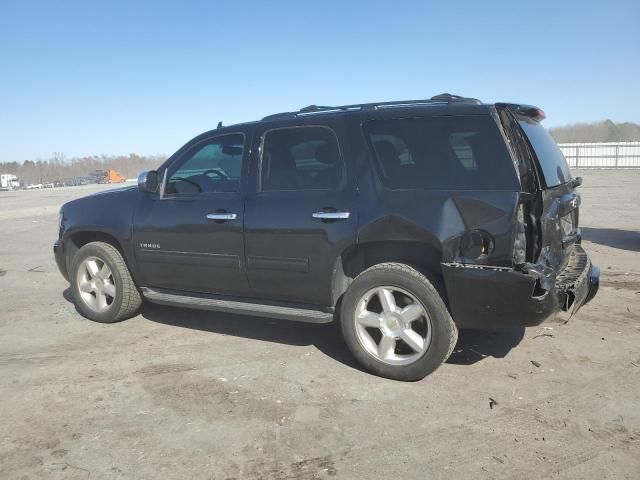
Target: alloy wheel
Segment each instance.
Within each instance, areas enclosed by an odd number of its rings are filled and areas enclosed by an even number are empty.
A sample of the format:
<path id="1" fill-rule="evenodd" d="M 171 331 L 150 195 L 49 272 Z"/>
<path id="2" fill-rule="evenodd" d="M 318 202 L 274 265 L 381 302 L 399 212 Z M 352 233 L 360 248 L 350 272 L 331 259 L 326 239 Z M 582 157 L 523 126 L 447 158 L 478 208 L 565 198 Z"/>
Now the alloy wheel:
<path id="1" fill-rule="evenodd" d="M 367 353 L 379 361 L 389 365 L 397 366 L 410 364 L 421 358 L 430 346 L 432 332 L 431 321 L 425 307 L 411 293 L 397 287 L 387 286 L 381 286 L 370 290 L 363 295 L 358 302 L 354 315 L 354 319 L 358 341 Z"/>
<path id="2" fill-rule="evenodd" d="M 95 256 L 92 256 L 85 259 L 78 268 L 77 275 L 77 284 L 81 299 L 89 308 L 95 312 L 103 312 L 109 309 L 113 303 L 116 297 L 116 287 L 112 271 L 105 261 Z"/>

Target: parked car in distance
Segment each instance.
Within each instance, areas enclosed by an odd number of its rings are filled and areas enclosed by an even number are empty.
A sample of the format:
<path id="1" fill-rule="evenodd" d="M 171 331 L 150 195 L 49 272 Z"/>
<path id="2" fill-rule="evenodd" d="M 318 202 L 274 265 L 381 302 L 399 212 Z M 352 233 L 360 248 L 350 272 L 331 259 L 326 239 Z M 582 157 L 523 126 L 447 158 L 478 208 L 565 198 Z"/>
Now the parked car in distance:
<path id="1" fill-rule="evenodd" d="M 507 103 L 484 104 L 475 99 L 443 94 L 428 99 L 328 107 L 314 106 L 266 117 L 259 121 L 217 128 L 192 139 L 156 170 L 140 174 L 138 186 L 106 191 L 69 202 L 62 207 L 55 257 L 62 274 L 70 281 L 77 309 L 88 318 L 100 322 L 114 322 L 136 315 L 143 299 L 161 304 L 320 323 L 339 321 L 345 342 L 357 360 L 374 374 L 401 380 L 419 380 L 435 370 L 453 352 L 458 330 L 537 325 L 559 313 L 571 315 L 597 293 L 599 273 L 580 244 L 578 178 L 573 178 L 562 153 L 540 122 L 545 116 L 538 107 Z"/>

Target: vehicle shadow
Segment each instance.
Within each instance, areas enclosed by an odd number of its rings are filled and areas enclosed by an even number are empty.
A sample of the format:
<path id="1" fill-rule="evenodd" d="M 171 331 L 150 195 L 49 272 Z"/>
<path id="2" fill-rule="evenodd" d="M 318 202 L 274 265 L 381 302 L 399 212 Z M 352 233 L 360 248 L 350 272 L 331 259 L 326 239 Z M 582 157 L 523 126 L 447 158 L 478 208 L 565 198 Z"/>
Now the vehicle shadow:
<path id="1" fill-rule="evenodd" d="M 80 312 L 75 303 L 73 298 L 73 294 L 70 287 L 67 287 L 63 292 L 63 297 L 68 303 L 72 304 L 76 311 L 76 312 L 80 313 Z"/>
<path id="2" fill-rule="evenodd" d="M 316 324 L 238 315 L 216 312 L 166 306 L 144 302 L 141 312 L 142 317 L 147 320 L 161 324 L 213 333 L 295 346 L 307 346 L 312 345 L 329 357 L 347 366 L 361 371 L 365 371 L 351 354 L 343 340 L 338 323 Z M 461 365 L 470 365 L 489 357 L 503 358 L 524 338 L 525 328 L 490 330 L 460 330 L 458 341 L 447 363 Z M 72 291 L 68 288 L 62 293 L 66 300 L 73 304 Z"/>
<path id="3" fill-rule="evenodd" d="M 329 357 L 345 365 L 358 370 L 364 371 L 352 356 L 342 338 L 339 326 L 335 323 L 321 324 L 308 323 L 199 310 L 173 307 L 145 303 L 142 308 L 141 314 L 143 318 L 157 323 L 207 332 L 268 342 L 299 346 L 307 346 L 312 345 Z"/>
<path id="4" fill-rule="evenodd" d="M 516 346 L 524 339 L 525 327 L 515 327 L 490 330 L 460 330 L 458 340 L 453 352 L 446 363 L 461 365 L 470 365 L 482 360 L 487 357 L 503 358 Z"/>
<path id="5" fill-rule="evenodd" d="M 177 308 L 150 304 L 145 304 L 141 313 L 145 319 L 163 324 L 215 333 L 297 346 L 313 345 L 321 352 L 337 361 L 355 369 L 365 371 L 352 356 L 343 340 L 339 326 L 335 323 L 325 324 L 315 324 L 246 316 Z M 524 339 L 525 328 L 490 330 L 462 330 L 459 335 L 457 344 L 447 362 L 451 364 L 468 365 L 478 362 L 487 357 L 503 358 Z"/>
<path id="6" fill-rule="evenodd" d="M 610 247 L 620 249 L 632 251 L 640 251 L 640 232 L 636 231 L 624 230 L 609 228 L 599 228 L 581 227 L 580 229 L 584 240 Z"/>

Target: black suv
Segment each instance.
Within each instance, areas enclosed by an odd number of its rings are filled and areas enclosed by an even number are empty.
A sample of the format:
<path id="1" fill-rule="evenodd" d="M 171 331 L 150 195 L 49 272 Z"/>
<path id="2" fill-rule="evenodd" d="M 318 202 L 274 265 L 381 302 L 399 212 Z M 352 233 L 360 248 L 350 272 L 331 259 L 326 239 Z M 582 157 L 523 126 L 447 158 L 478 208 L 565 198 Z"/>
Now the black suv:
<path id="1" fill-rule="evenodd" d="M 599 272 L 580 245 L 578 222 L 580 178 L 573 178 L 562 154 L 540 122 L 545 114 L 534 106 L 504 103 L 484 104 L 475 99 L 443 94 L 430 99 L 329 107 L 311 106 L 298 111 L 271 115 L 259 121 L 217 128 L 191 140 L 156 170 L 140 174 L 138 186 L 107 191 L 69 202 L 61 208 L 59 238 L 53 249 L 61 273 L 70 281 L 77 308 L 85 316 L 98 322 L 114 322 L 135 315 L 144 299 L 156 303 L 320 323 L 338 320 L 348 347 L 365 367 L 383 377 L 416 381 L 436 369 L 452 352 L 459 328 L 486 328 L 536 325 L 564 310 L 569 316 L 597 293 Z"/>

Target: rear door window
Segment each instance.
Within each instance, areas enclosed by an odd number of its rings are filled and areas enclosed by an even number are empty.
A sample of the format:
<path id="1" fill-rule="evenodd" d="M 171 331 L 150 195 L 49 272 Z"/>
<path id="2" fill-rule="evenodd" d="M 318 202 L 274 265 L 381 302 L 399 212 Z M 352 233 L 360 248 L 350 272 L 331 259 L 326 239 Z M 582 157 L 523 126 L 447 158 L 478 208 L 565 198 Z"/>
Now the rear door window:
<path id="1" fill-rule="evenodd" d="M 518 185 L 513 162 L 499 130 L 493 118 L 488 115 L 476 116 L 441 116 L 383 119 L 372 120 L 364 124 L 364 130 L 384 184 L 390 189 L 499 189 L 518 190 Z"/>
<path id="2" fill-rule="evenodd" d="M 266 132 L 263 140 L 261 162 L 261 191 L 288 190 L 336 190 L 342 181 L 343 166 L 337 139 L 335 133 L 327 127 L 316 126 L 283 128 L 271 130 Z"/>
<path id="3" fill-rule="evenodd" d="M 545 128 L 538 122 L 525 118 L 519 118 L 518 122 L 525 133 L 535 153 L 544 176 L 547 187 L 554 187 L 567 182 L 572 179 L 570 169 L 564 156 L 553 138 Z"/>

